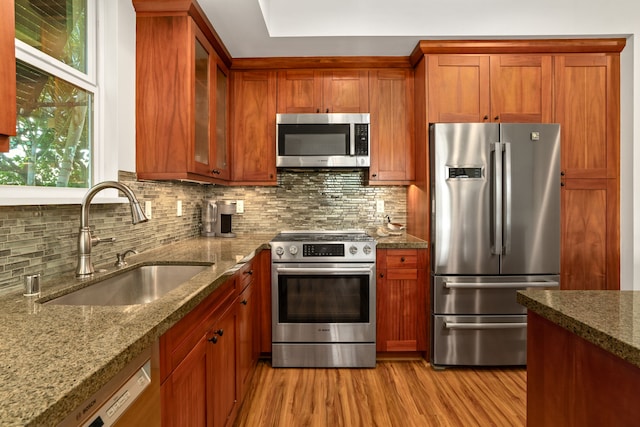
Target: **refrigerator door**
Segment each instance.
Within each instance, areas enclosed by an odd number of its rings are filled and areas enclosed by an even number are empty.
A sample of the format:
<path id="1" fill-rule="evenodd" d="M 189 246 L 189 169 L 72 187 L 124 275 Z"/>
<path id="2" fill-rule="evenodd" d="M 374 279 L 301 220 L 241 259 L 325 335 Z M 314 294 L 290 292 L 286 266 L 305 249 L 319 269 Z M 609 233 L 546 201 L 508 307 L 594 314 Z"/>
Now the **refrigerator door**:
<path id="1" fill-rule="evenodd" d="M 457 123 L 455 124 L 431 124 L 430 129 L 432 203 L 432 272 L 437 275 L 450 274 L 491 274 L 499 274 L 499 255 L 492 253 L 492 243 L 496 234 L 492 226 L 495 222 L 492 204 L 492 150 L 499 137 L 499 124 Z"/>
<path id="2" fill-rule="evenodd" d="M 556 124 L 501 124 L 500 129 L 503 152 L 503 220 L 501 274 L 557 274 L 560 270 L 560 126 Z"/>

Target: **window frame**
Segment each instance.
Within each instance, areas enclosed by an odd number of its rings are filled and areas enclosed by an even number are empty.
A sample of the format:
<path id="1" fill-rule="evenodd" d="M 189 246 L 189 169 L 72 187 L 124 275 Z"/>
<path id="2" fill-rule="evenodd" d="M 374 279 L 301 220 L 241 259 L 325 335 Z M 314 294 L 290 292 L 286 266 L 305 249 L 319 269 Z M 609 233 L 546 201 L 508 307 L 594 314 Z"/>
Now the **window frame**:
<path id="1" fill-rule="evenodd" d="M 117 8 L 117 2 L 112 0 L 87 0 L 87 73 L 80 71 L 15 38 L 16 60 L 20 60 L 92 93 L 93 99 L 93 113 L 92 168 L 91 185 L 107 180 L 117 180 L 118 170 L 118 149 L 117 144 L 106 150 L 104 121 L 107 108 L 104 94 L 105 76 L 112 73 L 117 73 L 117 61 L 103 61 L 107 46 L 107 28 L 117 27 L 116 22 L 108 22 L 117 20 L 117 13 L 112 13 L 111 8 Z M 79 204 L 89 188 L 74 188 L 0 185 L 0 206 Z M 100 203 L 122 203 L 125 198 L 119 197 L 116 190 L 108 189 L 97 194 L 94 200 Z"/>

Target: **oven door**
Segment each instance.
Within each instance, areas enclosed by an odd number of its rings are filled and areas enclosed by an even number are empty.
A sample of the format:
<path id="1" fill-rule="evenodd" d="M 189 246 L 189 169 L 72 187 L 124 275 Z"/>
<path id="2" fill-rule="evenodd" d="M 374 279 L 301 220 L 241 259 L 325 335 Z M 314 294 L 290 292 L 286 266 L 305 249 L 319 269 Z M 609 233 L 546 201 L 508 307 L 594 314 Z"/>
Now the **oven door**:
<path id="1" fill-rule="evenodd" d="M 272 338 L 274 343 L 336 343 L 375 342 L 375 309 L 376 305 L 374 263 L 342 263 L 272 263 Z"/>

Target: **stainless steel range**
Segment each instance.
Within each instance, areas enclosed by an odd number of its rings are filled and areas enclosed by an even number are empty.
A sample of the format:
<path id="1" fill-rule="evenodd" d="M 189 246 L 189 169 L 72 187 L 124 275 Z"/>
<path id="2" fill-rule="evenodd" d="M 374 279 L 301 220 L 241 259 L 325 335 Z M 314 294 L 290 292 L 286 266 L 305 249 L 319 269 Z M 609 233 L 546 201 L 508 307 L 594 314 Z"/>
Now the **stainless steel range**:
<path id="1" fill-rule="evenodd" d="M 375 278 L 376 240 L 360 230 L 344 231 L 288 231 L 278 234 L 272 241 L 272 367 L 375 367 L 376 358 L 375 327 L 376 287 Z"/>

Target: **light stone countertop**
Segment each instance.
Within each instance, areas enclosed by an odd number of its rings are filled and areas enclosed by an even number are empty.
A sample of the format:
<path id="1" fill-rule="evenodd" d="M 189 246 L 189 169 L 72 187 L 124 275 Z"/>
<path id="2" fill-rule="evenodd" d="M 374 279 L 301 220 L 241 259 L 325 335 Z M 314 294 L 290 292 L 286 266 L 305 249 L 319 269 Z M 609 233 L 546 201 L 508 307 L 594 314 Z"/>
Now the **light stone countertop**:
<path id="1" fill-rule="evenodd" d="M 231 239 L 217 238 L 197 238 L 168 245 L 126 258 L 130 268 L 151 263 L 214 263 L 211 267 L 150 304 L 126 306 L 82 306 L 42 305 L 41 302 L 113 275 L 118 272 L 112 265 L 99 266 L 109 271 L 97 274 L 91 279 L 75 279 L 73 272 L 55 277 L 42 276 L 40 297 L 24 297 L 20 291 L 0 296 L 0 415 L 0 426 L 53 426 L 104 385 L 133 359 L 152 345 L 163 334 L 223 283 L 230 276 L 237 265 L 247 261 L 260 250 L 267 249 L 274 234 L 250 234 Z M 378 248 L 428 248 L 427 242 L 404 233 L 402 236 L 378 238 Z"/>
<path id="2" fill-rule="evenodd" d="M 623 359 L 640 368 L 640 291 L 587 291 L 555 290 L 528 290 L 518 292 L 517 301 L 531 311 L 607 351 Z"/>

